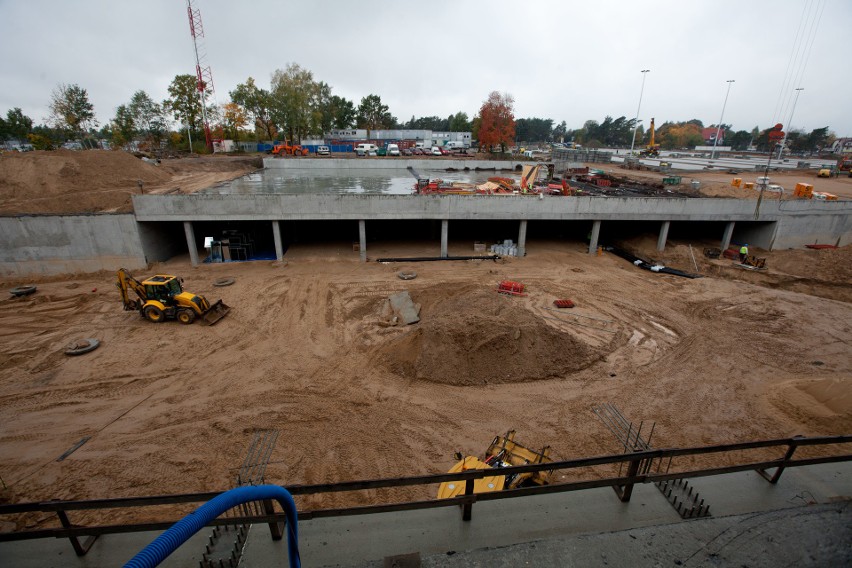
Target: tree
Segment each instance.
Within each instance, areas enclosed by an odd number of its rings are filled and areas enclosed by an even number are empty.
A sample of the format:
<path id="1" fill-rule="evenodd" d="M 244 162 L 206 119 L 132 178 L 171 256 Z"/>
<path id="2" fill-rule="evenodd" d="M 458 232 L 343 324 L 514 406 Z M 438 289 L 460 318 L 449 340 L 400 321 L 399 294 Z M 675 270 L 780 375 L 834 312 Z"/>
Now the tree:
<path id="1" fill-rule="evenodd" d="M 501 94 L 496 91 L 489 93 L 488 99 L 481 105 L 479 116 L 481 120 L 478 135 L 480 146 L 491 148 L 496 145 L 500 146 L 501 152 L 505 152 L 506 147 L 515 139 L 515 124 L 513 107 L 514 99 L 509 93 Z"/>
<path id="2" fill-rule="evenodd" d="M 454 132 L 465 132 L 470 131 L 471 125 L 466 113 L 459 111 L 459 112 L 449 117 L 449 131 Z"/>
<path id="3" fill-rule="evenodd" d="M 319 85 L 313 81 L 313 76 L 311 72 L 302 68 L 298 64 L 290 63 L 285 70 L 278 69 L 272 74 L 271 91 L 271 116 L 276 124 L 287 132 L 289 140 L 295 141 L 300 139 L 316 128 L 313 113 L 318 93 Z"/>
<path id="4" fill-rule="evenodd" d="M 551 135 L 550 140 L 556 142 L 564 142 L 566 137 L 568 133 L 566 121 L 562 121 L 560 124 L 553 128 Z"/>
<path id="5" fill-rule="evenodd" d="M 370 94 L 362 99 L 357 111 L 356 122 L 358 128 L 367 128 L 369 138 L 369 131 L 378 129 L 391 128 L 396 124 L 396 119 L 389 111 L 389 107 L 382 103 L 380 96 L 374 94 Z"/>
<path id="6" fill-rule="evenodd" d="M 550 141 L 553 128 L 553 119 L 530 118 L 528 119 L 518 119 L 516 122 L 516 139 L 520 142 L 541 142 Z"/>
<path id="7" fill-rule="evenodd" d="M 131 117 L 135 135 L 150 143 L 153 147 L 159 147 L 167 131 L 166 114 L 162 106 L 151 99 L 145 91 L 139 90 L 132 97 L 126 108 Z"/>
<path id="8" fill-rule="evenodd" d="M 479 133 L 481 126 L 482 120 L 480 116 L 475 116 L 471 123 L 471 132 L 472 140 L 479 140 Z"/>
<path id="9" fill-rule="evenodd" d="M 0 140 L 11 139 L 25 140 L 32 131 L 33 125 L 32 119 L 22 113 L 20 108 L 16 107 L 6 112 L 6 119 L 0 118 Z"/>
<path id="10" fill-rule="evenodd" d="M 344 98 L 336 95 L 332 95 L 330 103 L 330 107 L 332 116 L 332 127 L 336 129 L 351 129 L 356 122 L 357 114 L 357 110 L 353 101 Z"/>
<path id="11" fill-rule="evenodd" d="M 120 105 L 116 110 L 116 115 L 113 120 L 112 139 L 114 146 L 119 147 L 123 147 L 130 143 L 136 137 L 136 130 L 134 122 L 133 114 L 126 105 Z"/>
<path id="12" fill-rule="evenodd" d="M 88 98 L 87 91 L 75 84 L 69 85 L 59 84 L 51 94 L 50 113 L 49 121 L 57 128 L 67 130 L 76 135 L 84 135 L 90 127 L 97 127 L 93 107 Z"/>
<path id="13" fill-rule="evenodd" d="M 253 78 L 249 77 L 244 84 L 238 84 L 236 88 L 229 93 L 232 102 L 242 106 L 254 122 L 256 131 L 267 140 L 273 140 L 277 134 L 277 130 L 271 116 L 272 99 L 269 91 L 257 87 Z"/>
<path id="14" fill-rule="evenodd" d="M 730 145 L 733 150 L 743 151 L 741 150 L 747 150 L 752 138 L 751 134 L 747 131 L 741 130 L 739 131 L 733 132 L 728 135 L 725 140 L 726 145 Z"/>
<path id="15" fill-rule="evenodd" d="M 230 134 L 232 139 L 236 140 L 240 140 L 240 130 L 244 129 L 248 122 L 248 114 L 241 106 L 232 102 L 224 105 L 222 110 L 223 124 L 223 128 L 225 135 Z"/>
<path id="16" fill-rule="evenodd" d="M 168 89 L 170 97 L 163 102 L 163 107 L 172 114 L 176 121 L 186 126 L 193 132 L 200 132 L 202 125 L 202 111 L 200 98 L 197 89 L 197 79 L 193 74 L 176 75 Z"/>
<path id="17" fill-rule="evenodd" d="M 704 140 L 702 134 L 702 127 L 694 119 L 693 121 L 674 123 L 665 123 L 657 129 L 655 136 L 657 142 L 665 149 L 686 148 L 704 144 Z"/>

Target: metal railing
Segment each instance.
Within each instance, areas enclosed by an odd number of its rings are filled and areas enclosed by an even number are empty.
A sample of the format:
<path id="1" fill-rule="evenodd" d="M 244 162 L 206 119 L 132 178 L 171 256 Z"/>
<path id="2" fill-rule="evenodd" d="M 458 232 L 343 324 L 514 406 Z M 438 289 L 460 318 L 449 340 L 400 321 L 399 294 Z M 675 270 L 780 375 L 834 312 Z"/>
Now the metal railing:
<path id="1" fill-rule="evenodd" d="M 456 473 L 353 481 L 325 484 L 286 486 L 292 496 L 302 496 L 398 487 L 431 485 L 446 482 L 465 482 L 465 495 L 448 499 L 387 503 L 364 506 L 297 511 L 300 520 L 457 506 L 461 506 L 464 521 L 472 519 L 472 507 L 477 502 L 611 486 L 621 501 L 629 502 L 635 484 L 718 475 L 746 471 L 756 471 L 770 483 L 776 484 L 786 468 L 838 462 L 852 461 L 852 452 L 793 459 L 797 448 L 811 446 L 846 445 L 852 443 L 852 435 L 784 438 L 699 447 L 655 449 L 530 465 L 501 468 L 498 475 L 511 475 L 541 471 L 563 471 L 614 464 L 627 466 L 625 475 L 475 494 L 473 490 L 475 480 L 496 475 L 496 469 L 472 470 Z M 222 492 L 200 493 L 71 501 L 43 501 L 0 506 L 0 516 L 21 515 L 36 512 L 57 514 L 61 527 L 0 533 L 0 542 L 45 538 L 69 538 L 77 555 L 84 556 L 99 535 L 122 533 L 166 530 L 175 520 L 141 523 L 79 526 L 71 523 L 68 512 L 133 508 L 206 502 Z M 709 468 L 671 471 L 673 459 L 688 456 L 702 456 L 772 448 L 784 448 L 784 454 L 776 458 Z M 282 537 L 281 525 L 286 519 L 285 513 L 274 510 L 272 501 L 263 501 L 260 508 L 265 514 L 230 516 L 213 520 L 206 526 L 233 525 L 245 523 L 267 523 L 274 541 Z M 663 472 L 662 465 L 667 459 L 668 464 Z M 83 537 L 89 537 L 82 543 L 78 540 Z"/>

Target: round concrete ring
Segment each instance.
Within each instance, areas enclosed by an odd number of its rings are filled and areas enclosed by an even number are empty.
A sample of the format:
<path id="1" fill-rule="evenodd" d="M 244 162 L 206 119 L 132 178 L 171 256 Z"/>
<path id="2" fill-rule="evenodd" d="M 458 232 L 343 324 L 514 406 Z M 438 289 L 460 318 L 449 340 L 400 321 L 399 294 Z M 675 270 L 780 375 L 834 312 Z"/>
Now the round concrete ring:
<path id="1" fill-rule="evenodd" d="M 100 343 L 98 339 L 91 338 L 74 341 L 66 347 L 65 354 L 75 356 L 90 352 L 97 348 Z"/>
<path id="2" fill-rule="evenodd" d="M 403 280 L 411 280 L 417 277 L 417 273 L 413 271 L 408 272 L 404 271 L 400 271 L 398 274 L 398 277 Z"/>
<path id="3" fill-rule="evenodd" d="M 219 278 L 213 282 L 213 285 L 219 287 L 229 286 L 231 285 L 235 282 L 235 278 Z"/>

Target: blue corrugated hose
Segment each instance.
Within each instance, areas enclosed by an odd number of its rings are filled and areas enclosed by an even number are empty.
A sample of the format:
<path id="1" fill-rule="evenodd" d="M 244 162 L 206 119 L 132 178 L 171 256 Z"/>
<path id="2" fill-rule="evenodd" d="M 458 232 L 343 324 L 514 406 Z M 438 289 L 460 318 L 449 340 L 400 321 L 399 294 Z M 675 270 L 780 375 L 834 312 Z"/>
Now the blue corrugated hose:
<path id="1" fill-rule="evenodd" d="M 125 568 L 152 568 L 158 565 L 187 540 L 210 522 L 226 511 L 236 506 L 247 502 L 268 499 L 276 499 L 282 507 L 287 517 L 288 555 L 290 568 L 300 568 L 300 560 L 298 546 L 297 514 L 295 503 L 289 492 L 282 487 L 274 485 L 237 487 L 219 495 L 203 505 L 176 523 L 125 564 Z"/>

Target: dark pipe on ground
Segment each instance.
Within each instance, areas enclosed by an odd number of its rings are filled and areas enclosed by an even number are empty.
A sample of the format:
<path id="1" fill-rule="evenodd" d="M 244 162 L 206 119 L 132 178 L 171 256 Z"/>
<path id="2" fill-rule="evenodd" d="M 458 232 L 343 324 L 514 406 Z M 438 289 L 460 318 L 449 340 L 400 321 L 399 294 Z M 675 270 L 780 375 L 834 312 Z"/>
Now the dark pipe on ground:
<path id="1" fill-rule="evenodd" d="M 437 257 L 416 257 L 380 258 L 375 261 L 380 262 L 417 262 L 440 261 L 456 261 L 479 260 L 491 260 L 495 261 L 501 258 L 497 255 L 488 255 L 486 256 L 459 256 Z"/>

